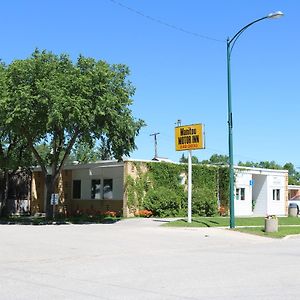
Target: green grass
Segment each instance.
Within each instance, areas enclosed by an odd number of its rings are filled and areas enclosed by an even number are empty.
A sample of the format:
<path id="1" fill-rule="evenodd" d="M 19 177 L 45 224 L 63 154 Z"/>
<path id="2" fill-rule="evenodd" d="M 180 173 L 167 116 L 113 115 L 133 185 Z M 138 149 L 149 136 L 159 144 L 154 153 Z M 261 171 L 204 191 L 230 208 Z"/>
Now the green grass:
<path id="1" fill-rule="evenodd" d="M 186 219 L 182 219 L 164 224 L 163 226 L 172 227 L 229 227 L 229 217 L 197 217 L 192 219 L 192 223 L 188 223 Z M 264 226 L 264 217 L 242 217 L 238 218 L 235 218 L 235 226 Z M 279 217 L 279 226 L 290 225 L 300 225 L 300 218 L 292 217 Z"/>
<path id="2" fill-rule="evenodd" d="M 300 218 L 292 217 L 279 217 L 278 220 L 279 227 L 278 232 L 272 233 L 264 233 L 264 217 L 242 217 L 238 218 L 235 218 L 235 226 L 243 226 L 245 227 L 233 229 L 234 230 L 247 233 L 263 236 L 275 238 L 281 238 L 287 235 L 300 234 Z M 170 227 L 229 227 L 229 217 L 197 217 L 192 219 L 192 223 L 188 223 L 186 219 L 182 219 L 164 224 L 163 226 Z M 255 226 L 257 227 L 250 227 Z"/>
<path id="3" fill-rule="evenodd" d="M 197 217 L 192 219 L 192 223 L 188 223 L 186 219 L 182 219 L 165 224 L 164 226 L 175 227 L 224 227 L 229 226 L 229 217 Z M 255 217 L 251 218 L 235 218 L 236 226 L 262 226 L 264 221 L 264 217 Z M 300 222 L 299 220 L 299 224 L 300 226 Z"/>
<path id="4" fill-rule="evenodd" d="M 300 226 L 294 226 L 296 227 L 288 226 L 290 227 L 283 226 L 279 226 L 278 231 L 279 232 L 268 233 L 264 232 L 264 227 L 252 227 L 238 228 L 234 230 L 236 231 L 258 235 L 266 237 L 277 238 L 282 238 L 288 235 L 300 234 Z"/>

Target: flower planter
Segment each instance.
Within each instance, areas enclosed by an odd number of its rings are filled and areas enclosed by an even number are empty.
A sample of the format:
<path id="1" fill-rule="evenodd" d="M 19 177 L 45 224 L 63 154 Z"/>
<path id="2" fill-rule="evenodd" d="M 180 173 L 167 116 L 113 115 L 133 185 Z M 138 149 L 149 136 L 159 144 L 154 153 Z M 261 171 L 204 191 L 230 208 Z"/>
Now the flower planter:
<path id="1" fill-rule="evenodd" d="M 267 218 L 269 217 L 265 218 L 265 224 L 264 231 L 267 233 L 274 232 L 278 232 L 278 219 L 276 218 L 271 218 L 273 217 L 269 218 Z"/>

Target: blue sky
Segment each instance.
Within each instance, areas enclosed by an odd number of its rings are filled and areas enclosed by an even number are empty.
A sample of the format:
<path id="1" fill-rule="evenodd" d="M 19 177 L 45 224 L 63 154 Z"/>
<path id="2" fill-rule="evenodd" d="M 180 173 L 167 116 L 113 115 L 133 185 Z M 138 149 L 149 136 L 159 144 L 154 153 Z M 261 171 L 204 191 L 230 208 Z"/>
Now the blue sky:
<path id="1" fill-rule="evenodd" d="M 276 20 L 264 20 L 247 29 L 237 42 L 232 53 L 232 84 L 234 161 L 248 161 L 274 160 L 279 163 L 291 162 L 300 167 L 299 148 L 300 74 L 300 19 L 297 14 L 300 10 L 300 2 L 296 0 L 274 0 L 270 1 L 252 0 L 237 1 L 207 0 L 159 0 L 146 1 L 130 0 L 51 0 L 46 1 L 30 0 L 1 1 L 1 46 L 0 56 L 7 64 L 16 59 L 28 58 L 35 48 L 50 50 L 57 54 L 68 53 L 75 60 L 79 54 L 105 60 L 111 63 L 126 63 L 131 70 L 130 80 L 136 88 L 132 109 L 135 117 L 144 119 L 147 125 L 141 132 L 136 142 L 139 149 L 132 154 L 131 158 L 150 159 L 154 156 L 154 139 L 150 134 L 158 131 L 158 155 L 178 161 L 183 152 L 176 152 L 174 142 L 174 128 L 176 120 L 181 119 L 183 124 L 204 123 L 206 135 L 206 149 L 192 152 L 201 160 L 209 158 L 213 153 L 228 154 L 226 52 L 226 37 L 231 37 L 246 24 L 271 12 L 281 10 L 286 16 Z"/>

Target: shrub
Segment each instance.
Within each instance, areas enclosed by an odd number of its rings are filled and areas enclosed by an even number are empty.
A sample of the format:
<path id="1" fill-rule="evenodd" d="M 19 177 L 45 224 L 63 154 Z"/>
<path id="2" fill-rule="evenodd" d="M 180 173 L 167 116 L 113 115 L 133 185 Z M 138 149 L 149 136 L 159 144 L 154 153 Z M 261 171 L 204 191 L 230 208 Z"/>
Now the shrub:
<path id="1" fill-rule="evenodd" d="M 104 213 L 105 218 L 106 217 L 110 217 L 115 218 L 117 215 L 118 214 L 114 211 L 107 211 L 105 212 Z"/>
<path id="2" fill-rule="evenodd" d="M 228 214 L 228 209 L 224 206 L 220 206 L 218 210 L 219 215 L 222 216 L 227 216 Z"/>
<path id="3" fill-rule="evenodd" d="M 140 217 L 147 217 L 147 218 L 153 215 L 152 211 L 144 209 L 145 210 L 140 210 L 135 213 L 135 216 Z"/>
<path id="4" fill-rule="evenodd" d="M 192 197 L 192 213 L 196 215 L 203 216 L 213 216 L 217 214 L 218 210 L 217 199 L 214 190 L 212 190 L 206 187 L 202 187 L 204 188 L 200 188 L 193 190 Z"/>
<path id="5" fill-rule="evenodd" d="M 153 215 L 161 217 L 172 216 L 176 216 L 181 208 L 181 197 L 173 190 L 161 186 L 154 189 L 149 190 L 146 195 L 144 201 L 144 208 L 153 212 Z"/>

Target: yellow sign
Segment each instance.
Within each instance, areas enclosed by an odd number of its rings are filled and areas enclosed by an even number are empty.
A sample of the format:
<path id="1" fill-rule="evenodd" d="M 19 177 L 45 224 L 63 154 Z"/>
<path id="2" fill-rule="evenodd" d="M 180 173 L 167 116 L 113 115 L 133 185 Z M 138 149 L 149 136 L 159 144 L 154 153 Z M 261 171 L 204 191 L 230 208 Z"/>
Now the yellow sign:
<path id="1" fill-rule="evenodd" d="M 175 127 L 175 139 L 176 151 L 191 150 L 199 149 L 203 149 L 205 148 L 204 141 L 204 125 L 202 124 L 194 124 L 192 125 L 187 125 L 183 126 Z"/>

